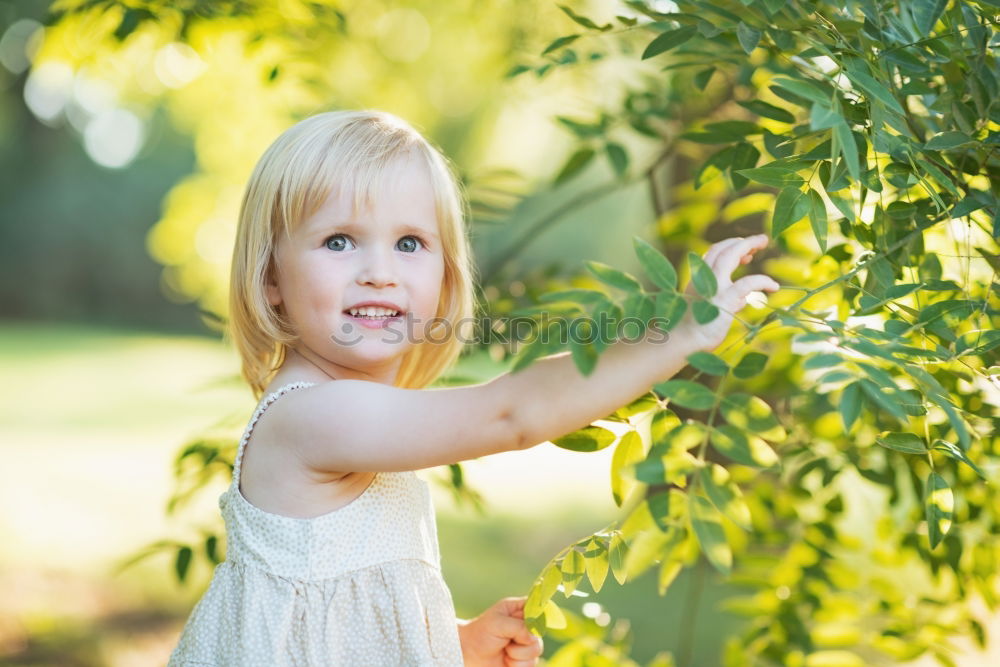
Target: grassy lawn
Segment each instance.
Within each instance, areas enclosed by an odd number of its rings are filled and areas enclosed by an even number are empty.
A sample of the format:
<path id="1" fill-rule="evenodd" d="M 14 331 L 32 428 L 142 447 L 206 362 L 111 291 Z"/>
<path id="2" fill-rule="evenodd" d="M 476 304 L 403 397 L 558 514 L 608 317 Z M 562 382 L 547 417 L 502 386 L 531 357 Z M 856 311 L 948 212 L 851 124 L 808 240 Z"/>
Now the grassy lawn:
<path id="1" fill-rule="evenodd" d="M 172 461 L 183 442 L 219 422 L 241 430 L 253 407 L 252 395 L 238 380 L 236 354 L 210 338 L 72 325 L 0 323 L 0 457 L 0 581 L 0 665 L 146 665 L 163 664 L 192 605 L 207 583 L 210 570 L 197 561 L 185 586 L 176 584 L 167 557 L 155 556 L 117 575 L 113 565 L 156 539 L 186 537 L 199 527 L 215 528 L 221 525 L 216 503 L 227 482 L 220 480 L 175 518 L 165 516 L 165 504 L 173 489 Z M 502 596 L 523 595 L 544 564 L 565 545 L 602 527 L 617 516 L 606 481 L 611 451 L 583 455 L 544 444 L 529 450 L 487 457 L 465 464 L 467 481 L 486 499 L 487 514 L 482 518 L 466 506 L 457 506 L 443 487 L 434 487 L 444 572 L 461 617 L 474 616 Z M 615 618 L 628 618 L 635 634 L 634 657 L 647 661 L 656 651 L 677 646 L 690 581 L 682 574 L 665 598 L 658 597 L 652 577 L 621 588 L 610 579 L 599 595 L 562 602 L 575 612 L 587 600 L 599 601 Z M 694 665 L 716 665 L 721 634 L 736 625 L 714 605 L 722 592 L 710 579 L 697 606 Z M 484 380 L 492 375 L 488 358 L 470 358 L 460 372 Z M 426 479 L 444 478 L 441 469 L 420 472 Z M 558 643 L 550 640 L 545 654 L 550 655 Z"/>

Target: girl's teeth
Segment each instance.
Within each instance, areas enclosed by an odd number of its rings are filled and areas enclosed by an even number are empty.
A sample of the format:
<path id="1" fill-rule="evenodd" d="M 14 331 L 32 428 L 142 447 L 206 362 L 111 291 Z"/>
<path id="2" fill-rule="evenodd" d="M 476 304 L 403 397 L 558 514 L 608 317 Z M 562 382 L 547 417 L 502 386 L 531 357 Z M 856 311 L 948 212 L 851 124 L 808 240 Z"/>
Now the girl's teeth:
<path id="1" fill-rule="evenodd" d="M 387 317 L 393 317 L 397 315 L 396 311 L 381 309 L 369 309 L 350 309 L 349 311 L 352 316 L 359 317 L 363 317 L 369 319 L 381 319 Z"/>

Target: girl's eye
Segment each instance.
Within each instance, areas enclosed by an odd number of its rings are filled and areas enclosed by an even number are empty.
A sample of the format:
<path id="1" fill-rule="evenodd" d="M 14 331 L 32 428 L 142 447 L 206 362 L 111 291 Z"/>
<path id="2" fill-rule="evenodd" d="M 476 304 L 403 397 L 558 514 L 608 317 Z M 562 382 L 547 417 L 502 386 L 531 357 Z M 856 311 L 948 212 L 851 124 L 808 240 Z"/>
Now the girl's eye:
<path id="1" fill-rule="evenodd" d="M 335 234 L 327 239 L 325 242 L 326 247 L 331 250 L 341 251 L 345 249 L 344 244 L 347 238 L 344 234 Z"/>
<path id="2" fill-rule="evenodd" d="M 406 243 L 406 248 L 412 248 L 412 250 L 404 250 L 407 252 L 415 252 L 418 248 L 413 244 L 418 243 L 422 246 L 423 242 L 419 238 L 415 236 L 407 236 L 400 239 L 400 244 Z"/>

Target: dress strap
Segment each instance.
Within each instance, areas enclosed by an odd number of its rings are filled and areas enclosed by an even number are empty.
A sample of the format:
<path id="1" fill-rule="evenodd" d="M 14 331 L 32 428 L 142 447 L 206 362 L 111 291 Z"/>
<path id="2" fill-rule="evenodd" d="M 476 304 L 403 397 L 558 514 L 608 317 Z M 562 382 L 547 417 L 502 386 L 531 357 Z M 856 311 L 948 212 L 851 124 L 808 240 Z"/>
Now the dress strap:
<path id="1" fill-rule="evenodd" d="M 276 400 L 281 396 L 291 390 L 312 386 L 317 383 L 304 381 L 297 381 L 283 386 L 268 395 L 261 400 L 252 416 L 240 442 L 234 463 L 233 472 L 233 484 L 238 490 L 240 479 L 240 469 L 245 447 L 256 423 L 265 410 Z"/>

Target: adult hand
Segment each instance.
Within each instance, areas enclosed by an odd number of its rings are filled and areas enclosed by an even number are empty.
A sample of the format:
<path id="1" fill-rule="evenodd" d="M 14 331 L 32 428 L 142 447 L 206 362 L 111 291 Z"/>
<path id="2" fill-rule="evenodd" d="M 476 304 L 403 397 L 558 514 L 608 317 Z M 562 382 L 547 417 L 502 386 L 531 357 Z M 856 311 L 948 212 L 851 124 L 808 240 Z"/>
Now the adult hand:
<path id="1" fill-rule="evenodd" d="M 500 600 L 474 619 L 460 622 L 458 628 L 465 667 L 535 667 L 543 650 L 542 639 L 530 632 L 523 619 L 526 597 L 508 597 Z"/>

